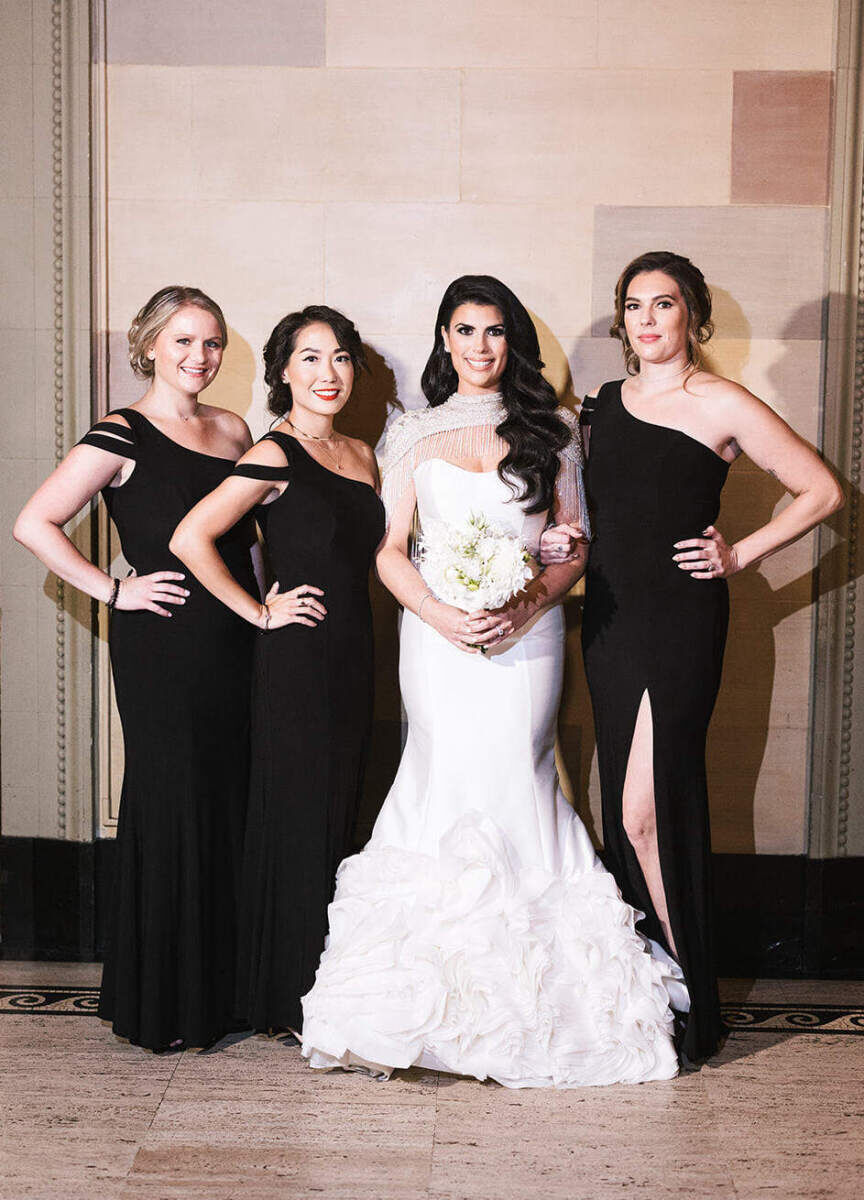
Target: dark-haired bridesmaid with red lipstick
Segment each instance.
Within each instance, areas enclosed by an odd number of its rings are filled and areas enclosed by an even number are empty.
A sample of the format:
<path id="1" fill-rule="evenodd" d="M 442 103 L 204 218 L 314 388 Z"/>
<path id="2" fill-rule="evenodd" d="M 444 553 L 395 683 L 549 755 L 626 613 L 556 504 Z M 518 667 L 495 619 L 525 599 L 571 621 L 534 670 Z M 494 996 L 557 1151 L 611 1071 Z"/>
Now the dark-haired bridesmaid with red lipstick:
<path id="1" fill-rule="evenodd" d="M 258 631 L 254 672 L 250 801 L 244 856 L 238 970 L 238 1009 L 257 1031 L 300 1030 L 302 996 L 311 987 L 324 943 L 337 866 L 351 849 L 371 725 L 373 668 L 369 570 L 385 526 L 374 453 L 365 442 L 336 433 L 333 420 L 349 401 L 356 371 L 365 364 L 362 342 L 352 322 L 334 309 L 319 304 L 288 315 L 275 327 L 264 352 L 270 411 L 280 420 L 239 462 L 230 476 L 180 523 L 170 547 L 212 593 Z M 276 580 L 263 604 L 235 580 L 219 554 L 220 538 L 252 511 L 261 527 Z"/>

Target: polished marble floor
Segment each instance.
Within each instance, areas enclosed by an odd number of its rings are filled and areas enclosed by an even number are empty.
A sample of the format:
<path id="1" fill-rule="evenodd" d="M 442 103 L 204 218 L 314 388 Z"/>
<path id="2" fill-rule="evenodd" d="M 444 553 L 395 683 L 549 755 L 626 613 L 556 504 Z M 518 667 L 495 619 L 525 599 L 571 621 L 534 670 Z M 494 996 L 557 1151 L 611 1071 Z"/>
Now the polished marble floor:
<path id="1" fill-rule="evenodd" d="M 751 1200 L 858 1199 L 864 1176 L 864 982 L 727 981 L 722 992 L 732 1031 L 721 1054 L 704 1070 L 667 1083 L 565 1092 L 515 1090 L 414 1070 L 383 1084 L 345 1073 L 321 1076 L 305 1070 L 297 1047 L 262 1037 L 245 1037 L 210 1051 L 154 1056 L 118 1041 L 92 1013 L 98 966 L 0 962 L 0 1200 L 267 1200 L 286 1197 L 394 1200 L 603 1200 L 615 1197 Z"/>

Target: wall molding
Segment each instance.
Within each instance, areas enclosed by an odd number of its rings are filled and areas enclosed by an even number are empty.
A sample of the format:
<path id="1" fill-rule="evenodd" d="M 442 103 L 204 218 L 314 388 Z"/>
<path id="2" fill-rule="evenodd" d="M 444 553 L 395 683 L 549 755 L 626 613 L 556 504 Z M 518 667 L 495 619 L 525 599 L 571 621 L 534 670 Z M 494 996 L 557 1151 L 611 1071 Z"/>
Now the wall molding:
<path id="1" fill-rule="evenodd" d="M 66 330 L 65 309 L 65 247 L 64 228 L 66 172 L 64 168 L 64 153 L 66 146 L 64 114 L 64 61 L 68 37 L 64 35 L 64 6 L 61 0 L 53 0 L 51 13 L 52 93 L 52 237 L 54 453 L 55 465 L 59 464 L 66 455 L 64 346 Z M 67 832 L 66 709 L 66 632 L 65 583 L 58 577 L 55 581 L 56 626 L 55 676 L 56 680 L 56 729 L 57 781 L 56 786 L 57 826 L 59 837 L 65 837 Z"/>
<path id="2" fill-rule="evenodd" d="M 858 601 L 860 576 L 864 568 L 860 530 L 862 459 L 864 449 L 864 159 L 861 141 L 864 128 L 864 93 L 862 81 L 864 21 L 858 0 L 838 0 L 837 12 L 832 183 L 829 232 L 828 291 L 826 314 L 826 352 L 820 449 L 847 482 L 847 506 L 829 526 L 822 525 L 817 533 L 818 591 L 813 651 L 808 851 L 812 858 L 842 857 L 864 853 L 864 819 L 852 803 L 857 780 L 864 778 L 864 746 L 855 745 L 854 727 L 864 704 L 864 640 L 856 636 L 861 620 Z"/>
<path id="3" fill-rule="evenodd" d="M 108 242 L 107 18 L 107 0 L 90 0 L 91 77 L 90 82 L 90 181 L 91 340 L 90 415 L 94 422 L 109 412 L 109 337 Z M 114 836 L 120 802 L 114 779 L 117 775 L 112 736 L 113 690 L 108 639 L 108 611 L 99 605 L 92 666 L 93 704 L 93 794 L 94 824 L 98 836 Z M 93 561 L 108 571 L 112 562 L 112 532 L 106 509 L 97 496 L 92 505 L 93 533 L 91 552 Z"/>

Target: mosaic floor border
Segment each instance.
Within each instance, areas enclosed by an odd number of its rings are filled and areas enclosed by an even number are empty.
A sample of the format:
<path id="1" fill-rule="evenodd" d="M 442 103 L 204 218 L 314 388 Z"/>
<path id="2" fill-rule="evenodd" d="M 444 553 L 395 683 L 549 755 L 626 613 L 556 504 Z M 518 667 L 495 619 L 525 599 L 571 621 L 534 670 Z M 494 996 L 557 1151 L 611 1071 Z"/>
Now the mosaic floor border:
<path id="1" fill-rule="evenodd" d="M 723 1016 L 731 1031 L 736 1033 L 769 1032 L 864 1035 L 864 1006 L 840 1004 L 745 1002 L 723 1004 Z M 62 1015 L 94 1016 L 97 1010 L 99 990 L 97 986 L 51 984 L 44 986 L 16 986 L 0 985 L 0 1015 Z"/>

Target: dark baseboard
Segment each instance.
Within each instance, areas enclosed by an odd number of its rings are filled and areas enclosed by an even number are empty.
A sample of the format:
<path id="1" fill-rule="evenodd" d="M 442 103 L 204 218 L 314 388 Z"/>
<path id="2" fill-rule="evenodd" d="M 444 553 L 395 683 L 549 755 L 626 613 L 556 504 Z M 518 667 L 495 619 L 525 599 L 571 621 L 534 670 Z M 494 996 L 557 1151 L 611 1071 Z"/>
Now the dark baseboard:
<path id="1" fill-rule="evenodd" d="M 812 861 L 800 856 L 716 854 L 714 858 L 718 970 L 723 977 L 817 977 L 864 978 L 864 857 Z M 75 843 L 43 839 L 2 837 L 0 849 L 0 958 L 78 961 L 102 960 L 105 938 L 105 925 L 110 903 L 115 842 Z"/>
<path id="2" fill-rule="evenodd" d="M 0 959 L 75 961 L 101 961 L 105 942 L 105 922 L 109 911 L 115 844 L 109 840 L 84 843 L 38 838 L 0 837 Z"/>

